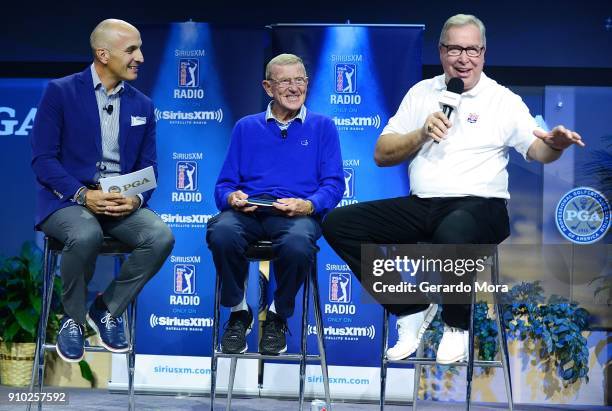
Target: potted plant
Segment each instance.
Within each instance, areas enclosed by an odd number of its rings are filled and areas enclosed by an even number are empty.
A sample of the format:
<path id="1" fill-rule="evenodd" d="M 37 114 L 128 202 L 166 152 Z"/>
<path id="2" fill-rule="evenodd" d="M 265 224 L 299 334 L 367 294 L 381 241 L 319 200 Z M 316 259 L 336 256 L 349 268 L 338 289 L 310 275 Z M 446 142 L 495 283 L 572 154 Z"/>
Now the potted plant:
<path id="1" fill-rule="evenodd" d="M 561 383 L 566 386 L 582 381 L 588 382 L 589 362 L 589 355 L 586 338 L 581 334 L 588 329 L 589 312 L 559 296 L 552 296 L 546 299 L 539 281 L 529 283 L 523 282 L 514 286 L 504 299 L 502 325 L 506 330 L 508 338 L 523 342 L 529 341 L 537 348 L 536 353 L 540 360 L 556 371 L 555 374 Z M 489 317 L 489 306 L 483 301 L 476 303 L 474 320 L 476 359 L 489 361 L 494 360 L 499 348 L 497 342 L 498 329 L 495 321 Z M 423 370 L 428 378 L 421 379 L 421 386 L 425 399 L 437 399 L 439 393 L 444 387 L 444 381 L 446 377 L 459 374 L 456 366 L 437 365 Z M 443 323 L 439 310 L 424 336 L 425 344 L 425 357 L 435 357 L 436 348 L 442 338 Z"/>
<path id="2" fill-rule="evenodd" d="M 29 384 L 34 359 L 37 333 L 41 310 L 42 272 L 43 259 L 41 250 L 31 242 L 25 242 L 18 256 L 3 259 L 0 264 L 0 378 L 3 384 L 23 386 Z M 62 312 L 60 300 L 61 280 L 54 276 L 53 295 L 47 327 L 47 341 L 55 340 L 59 327 L 59 318 Z M 86 361 L 81 361 L 80 367 L 83 377 L 93 383 L 93 375 Z"/>

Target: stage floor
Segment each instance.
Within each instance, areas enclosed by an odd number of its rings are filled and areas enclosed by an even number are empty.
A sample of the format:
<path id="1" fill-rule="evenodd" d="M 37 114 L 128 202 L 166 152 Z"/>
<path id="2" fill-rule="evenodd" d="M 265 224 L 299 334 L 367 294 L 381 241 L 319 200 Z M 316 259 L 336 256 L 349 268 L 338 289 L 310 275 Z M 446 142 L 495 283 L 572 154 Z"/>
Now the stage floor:
<path id="1" fill-rule="evenodd" d="M 100 411 L 125 410 L 127 405 L 127 396 L 123 394 L 110 393 L 104 389 L 84 389 L 70 388 L 65 391 L 68 395 L 69 403 L 49 405 L 42 408 L 50 410 Z M 209 398 L 200 396 L 165 396 L 146 394 L 137 394 L 136 399 L 136 409 L 149 411 L 158 410 L 168 411 L 189 410 L 208 410 L 210 405 Z M 297 401 L 263 398 L 234 398 L 232 402 L 232 410 L 241 411 L 258 411 L 262 410 L 293 411 L 297 410 Z M 582 410 L 596 411 L 612 410 L 612 407 L 605 407 L 524 405 L 516 404 L 514 410 L 521 411 Z M 0 386 L 0 411 L 24 410 L 26 405 L 22 402 L 9 402 L 9 393 L 22 392 L 26 390 L 12 387 Z M 466 409 L 464 404 L 456 402 L 419 401 L 419 410 L 436 411 L 457 411 Z M 379 409 L 378 404 L 361 404 L 342 402 L 333 403 L 333 411 L 356 411 L 375 410 Z M 472 403 L 471 411 L 501 410 L 506 409 L 505 404 Z M 389 411 L 407 411 L 412 408 L 407 404 L 399 405 L 389 404 L 384 408 Z M 225 398 L 221 397 L 215 402 L 215 410 L 225 410 Z M 304 411 L 310 410 L 310 401 L 305 401 Z M 50 387 L 49 392 L 58 392 L 57 387 Z"/>

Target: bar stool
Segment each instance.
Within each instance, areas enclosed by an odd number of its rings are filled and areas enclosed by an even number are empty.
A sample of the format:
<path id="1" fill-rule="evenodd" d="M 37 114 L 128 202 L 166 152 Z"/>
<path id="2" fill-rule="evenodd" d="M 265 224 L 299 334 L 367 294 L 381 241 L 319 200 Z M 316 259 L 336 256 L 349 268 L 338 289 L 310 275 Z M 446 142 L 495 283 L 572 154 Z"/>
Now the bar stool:
<path id="1" fill-rule="evenodd" d="M 500 360 L 486 361 L 474 360 L 474 328 L 475 306 L 475 293 L 471 292 L 472 304 L 469 328 L 469 349 L 468 360 L 454 363 L 449 365 L 467 367 L 466 410 L 470 410 L 473 370 L 474 366 L 485 368 L 503 368 L 505 385 L 508 402 L 508 410 L 513 411 L 513 403 L 511 377 L 509 367 L 509 357 L 505 330 L 502 325 L 501 319 L 503 314 L 503 307 L 497 294 L 493 295 L 495 300 L 494 307 L 498 334 L 498 344 L 500 355 Z M 383 316 L 381 367 L 380 410 L 384 410 L 387 369 L 389 363 L 406 365 L 415 364 L 413 396 L 413 411 L 417 410 L 418 391 L 419 387 L 422 366 L 427 365 L 431 366 L 436 365 L 436 359 L 424 358 L 424 339 L 422 339 L 417 350 L 416 356 L 400 360 L 389 360 L 386 354 L 388 346 L 388 329 L 389 313 L 385 308 Z M 494 285 L 499 284 L 499 260 L 497 246 L 491 256 L 491 280 Z"/>
<path id="2" fill-rule="evenodd" d="M 45 236 L 44 243 L 43 281 L 41 314 L 38 328 L 35 357 L 29 390 L 33 393 L 35 381 L 37 379 L 38 392 L 41 394 L 44 382 L 45 351 L 55 351 L 57 345 L 46 343 L 46 331 L 53 292 L 53 285 L 57 262 L 57 258 L 62 252 L 64 245 L 61 241 L 51 237 Z M 136 298 L 123 315 L 127 325 L 129 349 L 126 354 L 128 369 L 128 380 L 129 410 L 134 410 L 135 405 L 134 388 L 135 346 Z M 120 265 L 124 262 L 126 255 L 132 252 L 133 248 L 109 236 L 105 236 L 101 248 L 99 255 L 116 257 Z M 110 352 L 101 346 L 90 346 L 85 344 L 85 352 Z M 38 410 L 42 410 L 42 404 L 38 400 Z M 29 402 L 27 410 L 30 410 L 33 403 Z"/>
<path id="3" fill-rule="evenodd" d="M 331 411 L 331 403 L 328 373 L 325 351 L 321 309 L 318 284 L 317 269 L 317 260 L 315 255 L 312 268 L 306 277 L 303 287 L 301 345 L 300 353 L 296 354 L 283 353 L 278 355 L 265 355 L 257 353 L 229 354 L 222 353 L 219 348 L 220 289 L 221 283 L 219 276 L 216 276 L 214 309 L 214 323 L 212 345 L 211 372 L 211 391 L 210 410 L 213 411 L 216 391 L 216 378 L 218 358 L 231 358 L 226 410 L 230 411 L 231 407 L 232 394 L 238 358 L 249 359 L 294 361 L 299 362 L 299 410 L 302 410 L 304 397 L 306 361 L 319 361 L 322 371 L 327 409 Z M 260 240 L 249 246 L 245 254 L 248 260 L 253 262 L 260 261 L 271 261 L 275 258 L 271 241 L 265 240 Z M 316 326 L 317 341 L 319 355 L 307 355 L 308 317 L 310 288 L 311 286 Z"/>

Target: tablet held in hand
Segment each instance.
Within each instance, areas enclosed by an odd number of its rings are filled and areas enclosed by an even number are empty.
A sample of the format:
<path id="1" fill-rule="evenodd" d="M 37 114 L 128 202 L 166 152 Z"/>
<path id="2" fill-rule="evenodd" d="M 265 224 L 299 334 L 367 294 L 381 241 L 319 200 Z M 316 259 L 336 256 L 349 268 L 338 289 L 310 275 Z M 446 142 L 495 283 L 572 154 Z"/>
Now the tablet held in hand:
<path id="1" fill-rule="evenodd" d="M 246 199 L 247 203 L 247 205 L 253 205 L 267 207 L 272 207 L 274 202 L 277 201 L 272 199 L 253 197 L 251 197 Z"/>

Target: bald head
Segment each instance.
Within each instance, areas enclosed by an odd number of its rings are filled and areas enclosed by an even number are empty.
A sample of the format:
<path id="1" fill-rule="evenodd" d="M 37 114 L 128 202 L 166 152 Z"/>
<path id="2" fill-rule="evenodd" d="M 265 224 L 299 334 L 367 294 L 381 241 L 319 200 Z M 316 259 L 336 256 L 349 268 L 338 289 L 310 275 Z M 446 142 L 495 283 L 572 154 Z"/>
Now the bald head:
<path id="1" fill-rule="evenodd" d="M 121 81 L 125 80 L 130 81 L 137 78 L 139 66 L 144 62 L 144 57 L 141 49 L 142 43 L 139 31 L 132 25 L 124 21 L 115 19 L 108 19 L 99 23 L 90 35 L 90 42 L 94 57 L 94 66 L 97 73 L 104 86 L 107 90 L 111 90 Z"/>
<path id="2" fill-rule="evenodd" d="M 125 21 L 117 19 L 106 19 L 101 22 L 95 27 L 90 36 L 90 45 L 95 56 L 95 50 L 101 48 L 108 49 L 112 49 L 115 44 L 124 36 L 128 34 L 139 33 L 137 29 L 132 25 Z"/>

